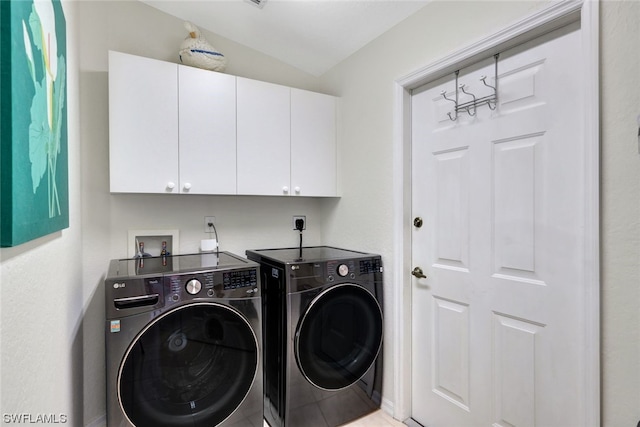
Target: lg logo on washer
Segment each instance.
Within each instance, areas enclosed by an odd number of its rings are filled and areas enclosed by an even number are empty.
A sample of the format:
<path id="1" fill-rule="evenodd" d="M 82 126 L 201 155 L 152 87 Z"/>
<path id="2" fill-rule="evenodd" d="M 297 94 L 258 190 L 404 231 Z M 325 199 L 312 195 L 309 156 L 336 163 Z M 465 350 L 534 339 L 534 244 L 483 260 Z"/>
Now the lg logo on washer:
<path id="1" fill-rule="evenodd" d="M 126 283 L 114 283 L 113 285 L 114 289 L 123 288 L 127 287 L 126 286 Z"/>

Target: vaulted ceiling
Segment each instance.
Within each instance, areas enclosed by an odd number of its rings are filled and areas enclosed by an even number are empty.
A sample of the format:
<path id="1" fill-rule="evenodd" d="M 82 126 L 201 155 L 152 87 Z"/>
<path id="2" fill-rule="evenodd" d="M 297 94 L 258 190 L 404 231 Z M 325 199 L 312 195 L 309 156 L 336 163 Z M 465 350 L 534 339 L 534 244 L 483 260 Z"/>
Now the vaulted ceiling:
<path id="1" fill-rule="evenodd" d="M 140 0 L 151 6 L 224 37 L 269 55 L 315 76 L 321 75 L 383 33 L 423 7 L 430 0 L 268 0 L 257 7 L 252 0 Z"/>

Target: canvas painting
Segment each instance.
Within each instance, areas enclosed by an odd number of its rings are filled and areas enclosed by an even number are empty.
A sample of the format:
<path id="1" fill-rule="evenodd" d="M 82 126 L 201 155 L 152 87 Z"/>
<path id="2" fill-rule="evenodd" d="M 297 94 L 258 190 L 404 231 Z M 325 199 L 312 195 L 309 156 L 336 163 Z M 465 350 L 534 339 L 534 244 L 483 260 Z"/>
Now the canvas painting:
<path id="1" fill-rule="evenodd" d="M 0 1 L 0 26 L 1 30 L 0 49 L 1 128 L 0 155 L 0 239 L 2 247 L 14 246 L 69 227 L 68 196 L 66 24 L 61 2 L 57 0 L 22 0 L 18 1 Z"/>

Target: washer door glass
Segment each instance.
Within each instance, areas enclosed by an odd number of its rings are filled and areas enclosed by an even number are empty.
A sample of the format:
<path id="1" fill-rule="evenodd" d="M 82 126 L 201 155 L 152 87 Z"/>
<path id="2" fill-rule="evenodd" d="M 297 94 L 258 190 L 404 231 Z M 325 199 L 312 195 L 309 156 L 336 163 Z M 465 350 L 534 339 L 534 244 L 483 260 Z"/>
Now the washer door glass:
<path id="1" fill-rule="evenodd" d="M 118 390 L 120 402 L 126 415 L 135 426 L 214 426 L 225 420 L 242 402 L 252 386 L 258 367 L 258 342 L 249 323 L 242 315 L 229 306 L 212 303 L 204 303 L 183 306 L 158 318 L 136 337 L 125 356 L 121 365 L 118 381 Z"/>
<path id="2" fill-rule="evenodd" d="M 355 285 L 347 284 L 332 287 L 317 296 L 310 304 L 306 312 L 299 322 L 295 339 L 295 352 L 298 365 L 304 376 L 317 387 L 328 390 L 337 390 L 350 386 L 363 376 L 375 361 L 382 344 L 383 326 L 382 310 L 373 295 L 365 289 Z"/>

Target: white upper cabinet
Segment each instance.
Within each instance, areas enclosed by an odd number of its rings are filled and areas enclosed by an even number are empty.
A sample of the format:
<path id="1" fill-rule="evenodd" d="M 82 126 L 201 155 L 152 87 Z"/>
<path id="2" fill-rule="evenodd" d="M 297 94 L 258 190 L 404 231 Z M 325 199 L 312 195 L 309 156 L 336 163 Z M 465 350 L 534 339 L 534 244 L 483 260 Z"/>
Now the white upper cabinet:
<path id="1" fill-rule="evenodd" d="M 336 97 L 161 61 L 109 51 L 110 177 L 111 192 L 141 193 L 273 195 L 329 197 L 337 196 L 336 147 Z"/>
<path id="2" fill-rule="evenodd" d="M 310 196 L 328 197 L 337 195 L 336 145 L 336 97 L 248 79 L 238 78 L 238 140 L 238 194 Z"/>
<path id="3" fill-rule="evenodd" d="M 110 52 L 109 94 L 110 100 L 110 174 L 111 192 L 151 193 L 236 194 L 236 164 L 235 77 L 228 75 L 116 52 Z"/>
<path id="4" fill-rule="evenodd" d="M 288 195 L 290 184 L 290 88 L 284 86 L 237 77 L 237 84 L 237 146 L 238 194 L 267 195 Z"/>
<path id="5" fill-rule="evenodd" d="M 195 194 L 236 194 L 236 80 L 235 76 L 179 65 L 179 160 L 180 192 Z"/>
<path id="6" fill-rule="evenodd" d="M 296 195 L 331 196 L 337 196 L 336 141 L 336 98 L 332 96 L 291 88 L 291 180 L 292 194 Z"/>
<path id="7" fill-rule="evenodd" d="M 110 143 L 110 188 L 112 192 L 155 193 L 176 191 L 178 183 L 178 84 L 177 73 L 178 65 L 170 63 L 114 52 L 109 52 L 109 121 Z"/>

